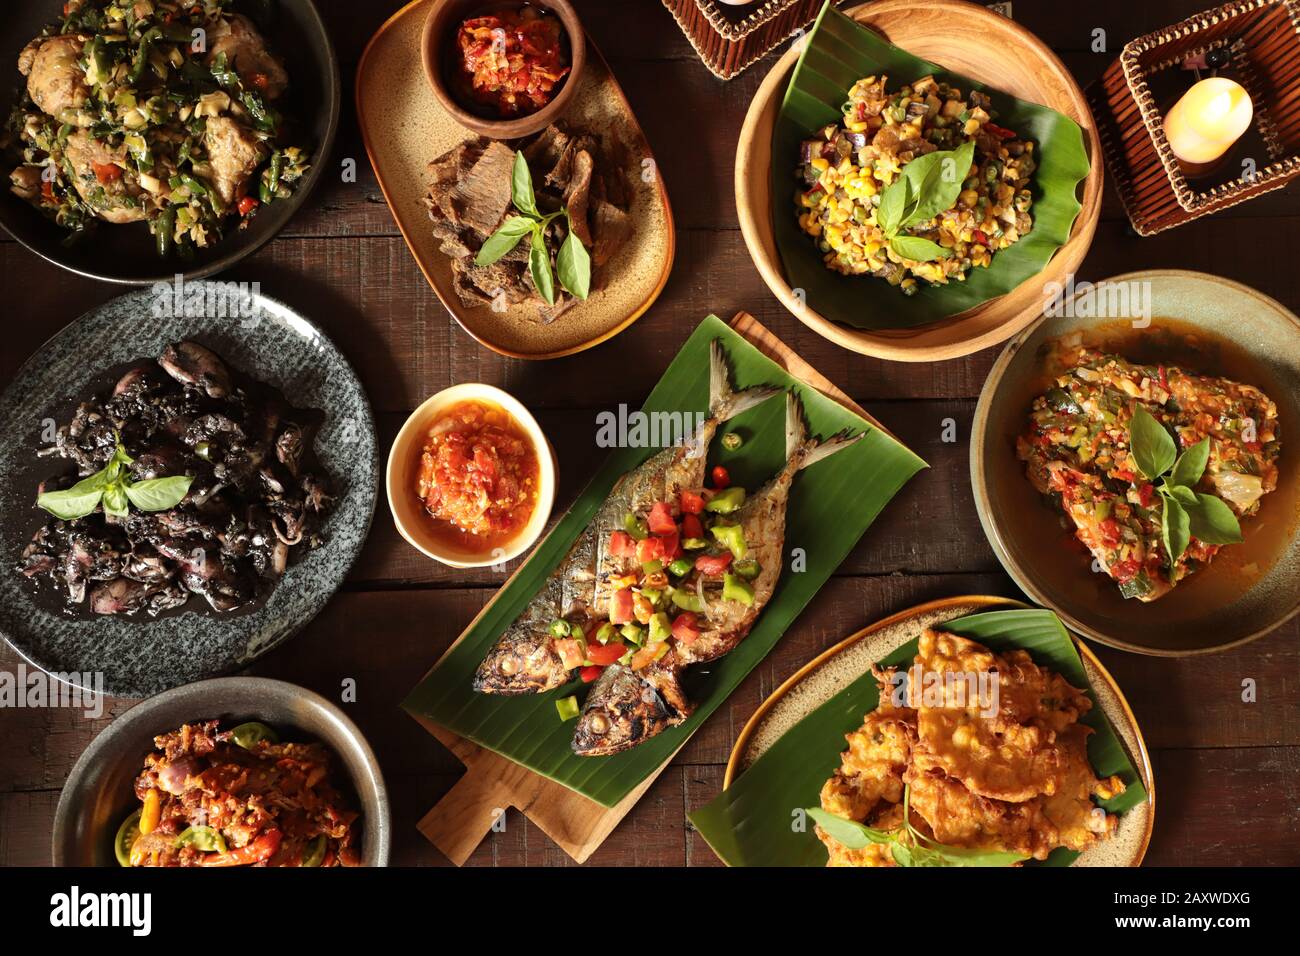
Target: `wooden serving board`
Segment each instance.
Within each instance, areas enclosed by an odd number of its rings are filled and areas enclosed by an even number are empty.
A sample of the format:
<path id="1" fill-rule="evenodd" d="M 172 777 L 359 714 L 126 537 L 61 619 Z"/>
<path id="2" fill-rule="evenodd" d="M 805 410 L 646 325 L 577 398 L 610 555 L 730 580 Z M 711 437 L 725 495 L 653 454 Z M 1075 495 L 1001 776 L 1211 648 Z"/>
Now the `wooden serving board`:
<path id="1" fill-rule="evenodd" d="M 510 806 L 521 811 L 574 860 L 581 864 L 597 849 L 670 762 L 671 757 L 615 807 L 607 808 L 564 786 L 527 769 L 502 756 L 465 739 L 429 719 L 415 714 L 411 715 L 466 765 L 466 773 L 417 824 L 418 829 L 457 866 L 462 866 Z M 749 314 L 741 311 L 731 320 L 731 327 L 786 372 L 870 422 L 882 431 L 886 429 Z M 471 621 L 456 643 L 474 626 Z"/>

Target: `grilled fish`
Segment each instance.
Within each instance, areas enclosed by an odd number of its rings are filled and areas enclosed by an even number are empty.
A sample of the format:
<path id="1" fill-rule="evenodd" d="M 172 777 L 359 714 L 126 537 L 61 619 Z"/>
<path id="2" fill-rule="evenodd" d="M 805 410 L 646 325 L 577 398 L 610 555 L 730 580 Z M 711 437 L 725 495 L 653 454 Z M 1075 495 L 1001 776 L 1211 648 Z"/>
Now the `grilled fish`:
<path id="1" fill-rule="evenodd" d="M 610 575 L 618 572 L 622 561 L 607 553 L 609 533 L 628 512 L 636 513 L 687 488 L 699 488 L 703 483 L 707 449 L 719 425 L 780 392 L 773 386 L 760 386 L 733 392 L 724 351 L 717 339 L 710 346 L 710 387 L 709 416 L 685 444 L 663 449 L 619 480 L 600 509 L 515 623 L 500 638 L 476 671 L 473 686 L 478 693 L 517 695 L 545 692 L 567 683 L 571 674 L 555 650 L 549 625 L 558 619 L 595 621 L 607 603 Z"/>
<path id="2" fill-rule="evenodd" d="M 661 660 L 637 672 L 621 664 L 609 665 L 595 682 L 578 719 L 572 747 L 581 756 L 604 756 L 624 751 L 686 720 L 694 710 L 679 681 L 687 666 L 714 661 L 731 651 L 746 637 L 772 595 L 782 569 L 786 508 L 795 474 L 858 441 L 862 436 L 837 435 L 824 442 L 807 438 L 798 399 L 787 392 L 786 419 L 787 460 L 781 471 L 750 497 L 732 517 L 742 528 L 749 554 L 759 562 L 760 572 L 752 582 L 754 594 L 751 605 L 721 599 L 721 583 L 715 578 L 696 577 L 696 587 L 706 609 L 707 627 L 691 644 L 677 643 Z"/>

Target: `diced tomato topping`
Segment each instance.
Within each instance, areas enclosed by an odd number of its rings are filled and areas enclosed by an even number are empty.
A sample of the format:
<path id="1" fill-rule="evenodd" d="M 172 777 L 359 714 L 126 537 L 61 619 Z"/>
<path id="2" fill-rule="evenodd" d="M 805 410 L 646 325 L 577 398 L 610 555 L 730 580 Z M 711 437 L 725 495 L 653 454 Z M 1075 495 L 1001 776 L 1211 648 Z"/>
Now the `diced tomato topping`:
<path id="1" fill-rule="evenodd" d="M 48 204 L 52 204 L 56 201 L 53 188 L 53 181 L 48 179 L 43 179 L 41 189 L 41 193 L 43 201 Z"/>
<path id="2" fill-rule="evenodd" d="M 627 652 L 627 648 L 623 643 L 611 642 L 603 645 L 599 644 L 593 644 L 588 646 L 588 658 L 593 664 L 603 667 L 617 662 Z"/>
<path id="3" fill-rule="evenodd" d="M 237 208 L 241 216 L 247 216 L 255 209 L 259 206 L 259 202 L 255 197 L 249 196 L 244 196 L 238 201 Z"/>
<path id="4" fill-rule="evenodd" d="M 652 507 L 647 519 L 647 523 L 651 533 L 658 535 L 676 532 L 676 525 L 669 505 L 660 501 Z"/>
<path id="5" fill-rule="evenodd" d="M 1250 451 L 1256 453 L 1260 452 L 1262 448 L 1262 444 L 1258 441 L 1248 441 L 1243 443 L 1245 448 Z"/>
<path id="6" fill-rule="evenodd" d="M 643 625 L 648 625 L 654 613 L 654 608 L 649 598 L 637 592 L 633 597 L 633 616 L 636 622 Z"/>
<path id="7" fill-rule="evenodd" d="M 648 645 L 635 653 L 631 659 L 630 666 L 633 670 L 640 670 L 648 666 L 654 662 L 659 651 L 660 645 Z"/>
<path id="8" fill-rule="evenodd" d="M 671 631 L 675 639 L 684 644 L 690 644 L 699 638 L 701 631 L 696 614 L 692 612 L 683 612 L 674 619 L 671 626 Z"/>
<path id="9" fill-rule="evenodd" d="M 1124 469 L 1118 469 L 1113 472 L 1113 476 L 1124 481 L 1132 482 L 1136 480 L 1136 475 L 1131 471 Z"/>
<path id="10" fill-rule="evenodd" d="M 555 639 L 554 647 L 565 669 L 570 670 L 582 666 L 585 659 L 581 642 L 575 639 L 568 638 L 564 639 Z"/>
<path id="11" fill-rule="evenodd" d="M 683 554 L 683 549 L 681 548 L 679 535 L 675 528 L 672 532 L 658 536 L 661 543 L 663 554 L 662 560 L 672 561 Z"/>
<path id="12" fill-rule="evenodd" d="M 1119 583 L 1126 583 L 1134 579 L 1142 567 L 1136 559 L 1130 559 L 1125 561 L 1117 563 L 1110 568 L 1110 572 L 1113 579 Z"/>
<path id="13" fill-rule="evenodd" d="M 1138 495 L 1140 504 L 1144 507 L 1149 507 L 1153 501 L 1155 496 L 1155 491 L 1154 486 L 1150 483 L 1142 483 L 1138 489 Z"/>
<path id="14" fill-rule="evenodd" d="M 616 557 L 627 558 L 635 556 L 637 542 L 628 532 L 617 530 L 611 533 L 609 546 L 611 554 Z"/>
<path id="15" fill-rule="evenodd" d="M 593 683 L 603 672 L 605 668 L 601 666 L 588 666 L 582 668 L 579 676 L 584 683 Z"/>
<path id="16" fill-rule="evenodd" d="M 1009 139 L 1015 136 L 1014 131 L 987 121 L 984 125 L 984 129 L 1000 139 Z"/>
<path id="17" fill-rule="evenodd" d="M 727 488 L 731 482 L 729 472 L 724 466 L 716 465 L 711 470 L 710 475 L 712 484 L 715 489 L 720 490 Z"/>
<path id="18" fill-rule="evenodd" d="M 1119 543 L 1120 539 L 1120 529 L 1117 521 L 1113 518 L 1107 518 L 1100 523 L 1099 528 L 1103 544 L 1113 547 Z"/>
<path id="19" fill-rule="evenodd" d="M 701 539 L 705 536 L 701 520 L 694 514 L 688 513 L 683 515 L 681 527 L 681 535 L 685 538 L 692 538 Z"/>
<path id="20" fill-rule="evenodd" d="M 93 170 L 97 180 L 101 184 L 107 184 L 121 178 L 122 174 L 122 169 L 117 165 L 110 163 L 106 164 L 92 163 Z"/>
<path id="21" fill-rule="evenodd" d="M 976 229 L 972 233 L 972 237 L 976 243 L 987 246 L 989 244 L 989 240 L 986 234 L 981 230 Z"/>
<path id="22" fill-rule="evenodd" d="M 661 538 L 654 536 L 650 536 L 636 543 L 636 558 L 643 563 L 656 560 L 662 560 L 664 556 L 663 543 Z"/>
<path id="23" fill-rule="evenodd" d="M 1162 387 L 1167 391 L 1169 390 L 1169 384 L 1167 376 L 1167 371 L 1164 365 L 1158 367 L 1159 376 L 1159 380 Z"/>
<path id="24" fill-rule="evenodd" d="M 633 622 L 633 592 L 629 589 L 625 588 L 615 591 L 611 596 L 609 620 L 611 624 L 619 625 Z"/>
<path id="25" fill-rule="evenodd" d="M 722 574 L 732 561 L 732 555 L 729 551 L 718 555 L 702 555 L 696 558 L 695 567 L 701 574 L 714 576 Z"/>
<path id="26" fill-rule="evenodd" d="M 683 490 L 680 494 L 679 498 L 680 502 L 680 509 L 684 515 L 698 515 L 704 511 L 705 501 L 702 495 L 696 492 Z"/>

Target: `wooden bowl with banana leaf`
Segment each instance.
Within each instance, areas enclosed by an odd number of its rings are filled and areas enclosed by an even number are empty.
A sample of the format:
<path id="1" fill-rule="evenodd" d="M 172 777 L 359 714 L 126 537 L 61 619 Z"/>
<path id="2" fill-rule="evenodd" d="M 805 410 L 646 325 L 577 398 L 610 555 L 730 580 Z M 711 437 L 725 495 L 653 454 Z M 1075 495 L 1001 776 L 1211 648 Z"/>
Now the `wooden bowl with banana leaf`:
<path id="1" fill-rule="evenodd" d="M 973 4 L 948 0 L 880 0 L 840 12 L 828 4 L 805 41 L 798 42 L 776 63 L 754 97 L 740 135 L 735 166 L 736 203 L 741 229 L 755 265 L 772 292 L 802 323 L 847 349 L 896 361 L 934 361 L 968 354 L 1005 340 L 1042 313 L 1045 286 L 1077 270 L 1089 248 L 1100 214 L 1103 178 L 1099 139 L 1082 91 L 1063 64 L 1042 41 L 1012 21 Z M 940 233 L 941 215 L 931 235 L 949 245 L 929 258 L 950 260 L 966 271 L 962 277 L 946 273 L 944 282 L 900 279 L 890 230 L 882 254 L 869 241 L 852 244 L 866 262 L 849 261 L 842 267 L 829 261 L 847 252 L 807 233 L 796 204 L 807 183 L 796 178 L 805 141 L 846 118 L 841 110 L 857 81 L 887 75 L 886 93 L 929 76 L 971 99 L 991 100 L 988 130 L 1032 144 L 1036 167 L 1018 187 L 1031 202 L 1032 227 L 1003 247 L 1000 227 L 988 247 L 957 251 Z M 924 154 L 884 156 L 891 163 L 901 158 L 901 168 L 871 175 L 898 182 L 909 175 L 902 171 Z M 866 159 L 879 144 L 858 134 L 855 152 L 864 170 L 879 160 Z M 878 224 L 870 208 L 883 194 L 858 199 L 861 224 Z M 962 123 L 962 135 L 974 136 L 964 114 L 933 125 Z M 993 155 L 981 146 L 979 171 L 986 171 Z M 924 149 L 950 138 L 942 128 Z M 924 224 L 904 222 L 914 234 Z M 897 128 L 909 135 L 906 115 Z"/>

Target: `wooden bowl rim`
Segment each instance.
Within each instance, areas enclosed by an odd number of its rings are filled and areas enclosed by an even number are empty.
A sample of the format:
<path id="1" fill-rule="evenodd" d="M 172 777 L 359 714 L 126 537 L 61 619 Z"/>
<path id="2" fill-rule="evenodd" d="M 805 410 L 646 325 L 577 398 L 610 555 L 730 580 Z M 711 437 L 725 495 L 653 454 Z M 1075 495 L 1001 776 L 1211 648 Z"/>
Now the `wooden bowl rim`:
<path id="1" fill-rule="evenodd" d="M 770 209 L 757 210 L 747 182 L 745 159 L 753 153 L 756 145 L 770 151 L 770 143 L 756 143 L 761 117 L 769 109 L 779 109 L 778 99 L 802 50 L 793 45 L 772 67 L 755 94 L 745 118 L 737 146 L 734 180 L 738 218 L 752 261 L 771 291 L 796 318 L 824 337 L 852 351 L 894 361 L 915 362 L 945 360 L 963 356 L 997 344 L 1018 333 L 1042 313 L 1039 305 L 1028 306 L 985 332 L 964 337 L 959 334 L 961 325 L 977 314 L 997 307 L 998 297 L 940 321 L 913 329 L 868 330 L 850 328 L 826 318 L 799 301 L 784 276 L 777 256 L 769 258 L 763 247 L 763 236 L 771 232 Z M 846 15 L 881 33 L 873 24 L 881 18 L 911 15 L 921 8 L 937 8 L 956 16 L 972 17 L 1000 30 L 1016 35 L 1060 79 L 1070 95 L 1070 111 L 1061 110 L 1082 127 L 1091 167 L 1085 180 L 1081 207 L 1066 244 L 1060 247 L 1042 271 L 1021 283 L 1058 278 L 1076 270 L 1088 252 L 1100 217 L 1104 180 L 1104 167 L 1098 131 L 1084 93 L 1060 59 L 1037 36 L 997 13 L 957 0 L 876 0 L 842 10 Z M 914 344 L 918 335 L 929 337 L 938 334 L 944 339 L 936 344 Z M 769 217 L 766 230 L 760 224 L 760 217 Z"/>
<path id="2" fill-rule="evenodd" d="M 751 738 L 773 707 L 806 677 L 852 645 L 879 631 L 934 612 L 964 605 L 972 605 L 990 610 L 1007 609 L 1029 609 L 1034 606 L 1013 598 L 975 594 L 936 599 L 895 612 L 862 628 L 823 651 L 801 667 L 766 697 L 742 728 L 731 751 L 725 768 L 722 790 L 726 790 L 742 772 L 740 762 Z M 1147 793 L 1148 811 L 1144 835 L 1136 856 L 1130 866 L 1140 866 L 1148 849 L 1154 828 L 1156 805 L 1156 783 L 1148 749 L 1139 723 L 1118 683 L 1085 642 L 1071 632 L 1070 637 L 1084 661 L 1094 667 L 1113 693 L 1125 718 L 1133 730 L 1139 752 L 1133 756 L 1139 761 L 1138 772 Z"/>
<path id="3" fill-rule="evenodd" d="M 443 109 L 461 125 L 478 134 L 500 140 L 517 139 L 539 131 L 559 118 L 577 89 L 586 61 L 586 36 L 579 17 L 568 0 L 527 0 L 530 4 L 544 8 L 556 15 L 564 27 L 569 41 L 571 62 L 569 74 L 552 100 L 540 110 L 522 117 L 506 120 L 492 120 L 473 113 L 462 106 L 446 84 L 441 67 L 449 22 L 445 22 L 455 6 L 462 5 L 468 9 L 476 5 L 499 7 L 493 0 L 433 0 L 421 32 L 421 61 L 426 79 Z"/>

